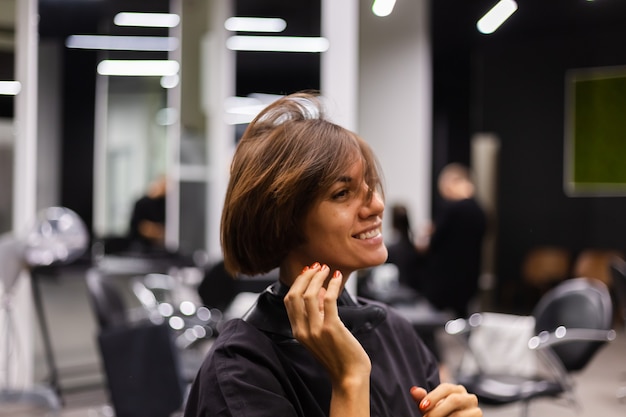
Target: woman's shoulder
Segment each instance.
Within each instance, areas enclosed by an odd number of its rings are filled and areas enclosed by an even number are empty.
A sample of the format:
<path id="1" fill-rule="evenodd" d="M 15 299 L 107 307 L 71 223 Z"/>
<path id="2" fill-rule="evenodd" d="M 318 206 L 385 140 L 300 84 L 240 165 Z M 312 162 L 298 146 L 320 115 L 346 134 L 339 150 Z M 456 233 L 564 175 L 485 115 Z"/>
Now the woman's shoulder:
<path id="1" fill-rule="evenodd" d="M 218 336 L 213 343 L 202 365 L 203 373 L 226 375 L 234 370 L 259 366 L 274 367 L 279 363 L 275 347 L 270 337 L 249 323 L 239 318 L 230 320 L 224 324 Z"/>
<path id="2" fill-rule="evenodd" d="M 229 349 L 238 348 L 251 349 L 255 350 L 260 346 L 271 344 L 270 338 L 255 326 L 240 318 L 235 318 L 226 322 L 220 330 L 218 336 L 214 342 L 212 348 L 213 351 L 220 349 Z"/>

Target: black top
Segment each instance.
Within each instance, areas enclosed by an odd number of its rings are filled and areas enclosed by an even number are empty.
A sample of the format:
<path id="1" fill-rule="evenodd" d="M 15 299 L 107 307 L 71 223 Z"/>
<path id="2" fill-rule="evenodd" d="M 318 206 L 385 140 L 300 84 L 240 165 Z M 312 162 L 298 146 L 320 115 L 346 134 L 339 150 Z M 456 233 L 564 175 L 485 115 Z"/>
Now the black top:
<path id="1" fill-rule="evenodd" d="M 192 386 L 186 405 L 185 417 L 207 416 L 286 417 L 290 416 L 311 417 L 327 416 L 330 408 L 331 384 L 326 371 L 306 349 L 293 338 L 283 300 L 288 289 L 277 282 L 260 295 L 254 307 L 241 319 L 234 319 L 227 323 L 213 345 Z M 422 416 L 408 391 L 414 384 L 430 390 L 439 384 L 438 365 L 430 352 L 424 345 L 408 322 L 383 304 L 359 298 L 355 303 L 345 290 L 338 301 L 340 317 L 364 348 L 372 361 L 371 384 L 371 416 Z"/>
<path id="2" fill-rule="evenodd" d="M 392 263 L 398 267 L 398 279 L 400 284 L 419 290 L 418 283 L 422 279 L 425 257 L 420 254 L 412 241 L 404 237 L 387 245 L 388 253 L 387 263 Z"/>
<path id="3" fill-rule="evenodd" d="M 428 257 L 427 276 L 424 281 L 422 292 L 434 306 L 441 309 L 450 308 L 459 316 L 466 316 L 468 303 L 477 291 L 481 266 L 482 244 L 486 229 L 486 217 L 484 212 L 475 200 L 470 198 L 448 203 L 435 223 L 435 230 L 431 238 Z"/>
<path id="4" fill-rule="evenodd" d="M 162 248 L 162 245 L 156 244 L 149 239 L 140 234 L 139 229 L 139 225 L 141 221 L 145 220 L 164 225 L 166 213 L 166 200 L 165 196 L 153 198 L 144 196 L 135 202 L 132 212 L 129 227 L 129 238 L 135 246 L 133 249 L 141 249 Z"/>

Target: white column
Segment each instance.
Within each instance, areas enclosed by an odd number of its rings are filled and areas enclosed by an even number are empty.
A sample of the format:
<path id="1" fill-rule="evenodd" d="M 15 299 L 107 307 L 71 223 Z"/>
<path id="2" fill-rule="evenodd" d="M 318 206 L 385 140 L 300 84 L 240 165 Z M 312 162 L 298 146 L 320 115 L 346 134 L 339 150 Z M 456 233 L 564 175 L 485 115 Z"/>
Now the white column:
<path id="1" fill-rule="evenodd" d="M 226 39 L 227 33 L 224 27 L 225 20 L 232 15 L 231 1 L 217 0 L 211 0 L 209 8 L 209 30 L 202 42 L 202 58 L 201 65 L 202 83 L 202 103 L 207 119 L 208 182 L 207 203 L 207 227 L 206 236 L 208 257 L 212 262 L 222 258 L 219 230 L 224 199 L 228 181 L 230 164 L 235 147 L 235 135 L 234 126 L 225 124 L 224 117 L 224 104 L 227 98 L 235 95 L 235 53 L 226 49 Z"/>
<path id="2" fill-rule="evenodd" d="M 385 176 L 387 206 L 397 202 L 407 205 L 414 230 L 429 222 L 430 209 L 432 105 L 431 46 L 429 31 L 429 19 L 428 0 L 397 1 L 392 13 L 385 17 L 375 16 L 371 10 L 371 1 L 360 2 L 359 103 L 359 132 L 372 146 L 381 163 Z M 390 230 L 386 217 L 386 231 Z"/>
<path id="3" fill-rule="evenodd" d="M 175 123 L 167 126 L 167 163 L 167 187 L 166 210 L 165 243 L 166 247 L 171 250 L 178 250 L 180 243 L 180 217 L 181 213 L 180 202 L 181 164 L 180 156 L 181 138 L 181 126 L 180 122 L 181 100 L 180 82 L 176 87 L 167 90 L 167 107 L 175 109 L 179 114 Z M 182 16 L 182 0 L 170 0 L 170 12 Z M 177 61 L 183 66 L 182 55 L 179 47 L 177 50 L 169 52 L 168 59 Z M 182 32 L 180 25 L 169 30 L 169 36 L 181 38 Z"/>
<path id="4" fill-rule="evenodd" d="M 321 35 L 329 40 L 330 46 L 328 50 L 321 55 L 321 94 L 328 99 L 328 110 L 334 122 L 353 131 L 357 130 L 359 62 L 359 0 L 321 0 Z"/>
<path id="5" fill-rule="evenodd" d="M 358 79 L 359 71 L 358 66 L 359 32 L 359 0 L 321 0 L 321 35 L 329 40 L 330 48 L 321 55 L 321 75 L 320 86 L 321 94 L 328 100 L 326 103 L 330 118 L 336 123 L 353 131 L 357 131 L 358 99 Z M 352 294 L 356 294 L 356 279 L 350 279 L 347 284 L 348 289 Z"/>
<path id="6" fill-rule="evenodd" d="M 37 81 L 38 61 L 37 57 L 38 29 L 38 0 L 21 0 L 17 2 L 16 31 L 16 80 L 21 83 L 21 91 L 15 98 L 15 119 L 16 133 L 14 151 L 14 165 L 13 228 L 15 235 L 20 235 L 30 223 L 34 221 L 36 209 L 37 99 Z M 14 354 L 12 366 L 17 370 L 13 373 L 16 377 L 12 383 L 16 386 L 33 385 L 34 344 L 33 335 L 33 307 L 28 274 L 23 274 L 16 288 L 13 312 L 15 327 L 13 346 L 19 346 L 19 354 Z M 7 353 L 2 352 L 2 358 Z"/>

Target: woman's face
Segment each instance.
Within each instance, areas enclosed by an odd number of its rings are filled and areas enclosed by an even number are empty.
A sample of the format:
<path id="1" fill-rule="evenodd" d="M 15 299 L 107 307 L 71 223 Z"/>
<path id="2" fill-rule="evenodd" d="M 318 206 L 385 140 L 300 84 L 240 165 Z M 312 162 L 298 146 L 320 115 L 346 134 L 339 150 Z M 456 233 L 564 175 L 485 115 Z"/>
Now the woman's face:
<path id="1" fill-rule="evenodd" d="M 371 193 L 363 178 L 363 163 L 359 162 L 347 167 L 345 171 L 313 206 L 304 221 L 304 230 L 307 241 L 302 245 L 291 252 L 289 257 L 301 267 L 316 262 L 325 263 L 333 270 L 339 269 L 346 278 L 352 272 L 359 269 L 378 265 L 386 261 L 387 253 L 382 234 L 382 219 L 384 204 L 378 192 Z"/>

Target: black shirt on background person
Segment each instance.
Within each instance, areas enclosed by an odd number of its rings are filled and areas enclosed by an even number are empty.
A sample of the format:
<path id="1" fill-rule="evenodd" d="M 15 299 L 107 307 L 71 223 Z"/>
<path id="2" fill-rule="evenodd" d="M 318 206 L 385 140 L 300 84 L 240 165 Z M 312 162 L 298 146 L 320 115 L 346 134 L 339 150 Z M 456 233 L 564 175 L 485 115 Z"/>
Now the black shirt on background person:
<path id="1" fill-rule="evenodd" d="M 147 194 L 138 199 L 134 205 L 130 221 L 129 230 L 130 249 L 133 251 L 145 252 L 154 251 L 163 251 L 165 247 L 164 243 L 165 233 L 166 191 L 166 177 L 160 177 L 151 184 Z"/>
<path id="2" fill-rule="evenodd" d="M 474 186 L 467 168 L 462 165 L 454 163 L 446 166 L 439 175 L 439 191 L 444 200 L 442 208 L 436 219 L 427 250 L 428 262 L 425 279 L 421 283 L 421 291 L 436 308 L 443 309 L 450 309 L 459 317 L 467 317 L 469 305 L 477 293 L 481 268 L 482 244 L 486 229 L 486 216 L 482 208 L 474 198 Z"/>

